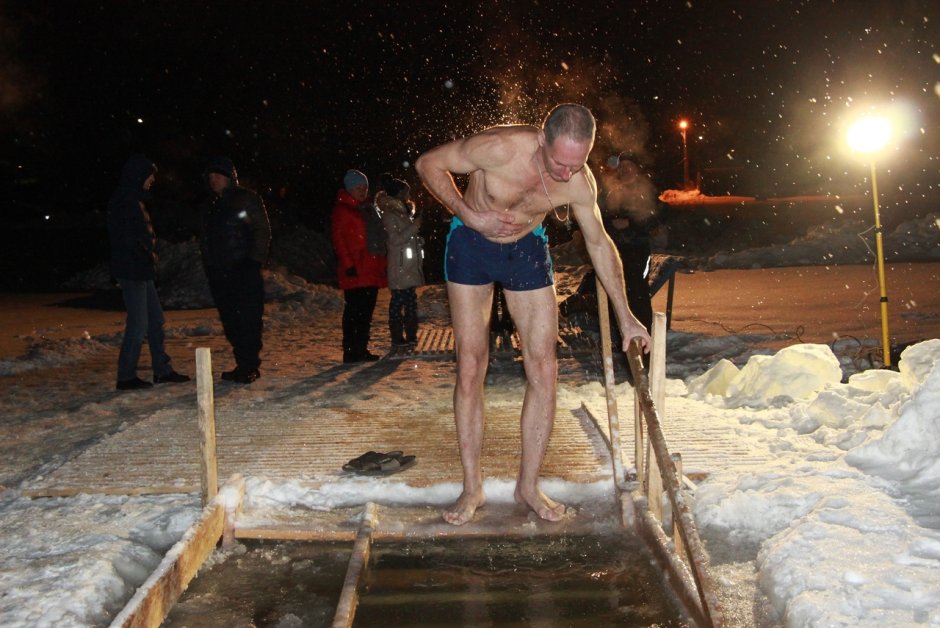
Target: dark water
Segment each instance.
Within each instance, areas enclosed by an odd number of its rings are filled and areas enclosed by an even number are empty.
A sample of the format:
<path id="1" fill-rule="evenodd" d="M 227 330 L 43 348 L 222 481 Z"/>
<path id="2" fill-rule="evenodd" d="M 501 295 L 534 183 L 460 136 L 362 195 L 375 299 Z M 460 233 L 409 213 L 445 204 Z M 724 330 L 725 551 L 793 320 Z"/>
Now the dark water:
<path id="1" fill-rule="evenodd" d="M 456 539 L 373 545 L 370 564 L 361 586 L 355 626 L 686 626 L 662 585 L 660 571 L 650 563 L 645 550 L 637 540 L 589 537 L 516 539 Z M 345 575 L 351 543 L 248 542 L 241 551 L 201 572 L 165 621 L 166 626 L 331 626 Z"/>
<path id="2" fill-rule="evenodd" d="M 199 628 L 222 626 L 229 628 L 256 626 L 289 627 L 331 625 L 342 588 L 351 551 L 352 543 L 339 544 L 259 541 L 246 543 L 223 558 L 218 553 L 209 560 L 216 564 L 203 568 L 168 615 L 162 626 Z"/>

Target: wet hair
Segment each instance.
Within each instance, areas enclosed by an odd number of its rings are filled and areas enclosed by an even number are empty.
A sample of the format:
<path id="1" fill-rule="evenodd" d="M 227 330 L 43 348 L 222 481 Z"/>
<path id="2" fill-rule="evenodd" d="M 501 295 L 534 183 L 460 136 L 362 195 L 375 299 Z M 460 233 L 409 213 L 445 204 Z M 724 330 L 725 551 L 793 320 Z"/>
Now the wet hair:
<path id="1" fill-rule="evenodd" d="M 594 141 L 596 124 L 592 113 L 584 106 L 572 103 L 565 103 L 557 106 L 551 110 L 544 120 L 542 127 L 547 143 L 552 144 L 557 137 L 565 136 L 578 141 Z"/>

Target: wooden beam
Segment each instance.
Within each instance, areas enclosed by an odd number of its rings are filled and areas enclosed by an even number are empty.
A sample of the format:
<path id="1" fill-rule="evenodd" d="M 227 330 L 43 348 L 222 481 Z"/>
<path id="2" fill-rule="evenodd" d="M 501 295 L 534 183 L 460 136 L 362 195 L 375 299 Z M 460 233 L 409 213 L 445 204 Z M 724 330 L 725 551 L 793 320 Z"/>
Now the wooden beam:
<path id="1" fill-rule="evenodd" d="M 664 314 L 655 311 L 652 326 L 652 342 L 650 354 L 649 379 L 650 391 L 659 414 L 661 422 L 665 414 L 665 390 L 666 376 L 665 371 L 667 335 Z M 663 483 L 659 466 L 656 457 L 650 453 L 650 441 L 648 440 L 645 454 L 649 466 L 648 483 L 648 494 L 650 511 L 659 521 L 663 522 Z M 635 401 L 639 401 L 640 395 L 635 393 Z"/>
<path id="2" fill-rule="evenodd" d="M 376 512 L 377 508 L 373 502 L 369 502 L 365 507 L 356 540 L 354 545 L 342 591 L 332 625 L 335 628 L 352 628 L 356 607 L 358 603 L 358 589 L 362 574 L 368 562 L 371 550 L 372 540 L 372 534 L 377 522 Z"/>
<path id="3" fill-rule="evenodd" d="M 181 485 L 176 486 L 134 487 L 79 487 L 57 488 L 45 488 L 24 490 L 20 493 L 23 497 L 36 498 L 59 497 L 69 497 L 81 494 L 98 495 L 131 496 L 168 494 L 185 494 L 199 492 L 200 487 L 193 485 Z"/>
<path id="4" fill-rule="evenodd" d="M 680 535 L 689 561 L 689 565 L 698 590 L 703 614 L 708 621 L 706 625 L 720 626 L 723 622 L 719 599 L 715 592 L 717 587 L 707 568 L 707 556 L 700 538 L 685 494 L 682 489 L 675 465 L 669 453 L 662 430 L 656 405 L 651 393 L 649 379 L 642 361 L 642 348 L 638 338 L 633 338 L 627 356 L 634 378 L 635 392 L 639 397 L 648 429 L 648 436 L 654 454 L 662 471 L 661 477 L 672 507 L 673 516 L 679 526 Z"/>
<path id="5" fill-rule="evenodd" d="M 611 340 L 609 311 L 607 295 L 598 276 L 596 283 L 600 330 L 601 334 L 605 392 L 607 404 L 610 439 L 615 485 L 621 491 L 627 489 L 622 450 L 622 442 L 620 433 L 618 408 L 616 396 Z M 621 493 L 617 491 L 618 498 Z"/>
<path id="6" fill-rule="evenodd" d="M 112 628 L 159 627 L 176 601 L 216 546 L 222 534 L 227 499 L 236 499 L 244 490 L 244 480 L 236 475 L 224 489 L 203 511 L 199 519 L 167 553 L 156 569 L 138 589 L 122 610 L 111 623 Z"/>
<path id="7" fill-rule="evenodd" d="M 207 505 L 218 493 L 218 479 L 214 407 L 214 397 L 210 348 L 196 348 L 196 368 L 197 388 L 198 422 L 200 433 L 200 463 L 203 506 Z"/>
<path id="8" fill-rule="evenodd" d="M 268 527 L 235 527 L 234 536 L 240 539 L 253 539 L 295 541 L 312 541 L 343 542 L 354 541 L 357 535 L 357 530 L 331 530 L 276 526 Z"/>

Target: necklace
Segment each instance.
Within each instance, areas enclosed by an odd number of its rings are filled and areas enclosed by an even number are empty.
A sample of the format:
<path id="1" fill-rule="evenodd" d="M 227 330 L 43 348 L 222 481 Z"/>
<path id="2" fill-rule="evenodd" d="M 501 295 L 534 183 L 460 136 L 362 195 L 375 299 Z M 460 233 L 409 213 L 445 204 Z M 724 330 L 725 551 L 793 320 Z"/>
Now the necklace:
<path id="1" fill-rule="evenodd" d="M 565 217 L 561 218 L 558 213 L 558 211 L 547 189 L 542 172 L 542 168 L 537 166 L 537 168 L 542 186 L 556 219 L 560 222 L 567 223 L 570 215 L 570 204 L 565 205 L 566 208 Z"/>

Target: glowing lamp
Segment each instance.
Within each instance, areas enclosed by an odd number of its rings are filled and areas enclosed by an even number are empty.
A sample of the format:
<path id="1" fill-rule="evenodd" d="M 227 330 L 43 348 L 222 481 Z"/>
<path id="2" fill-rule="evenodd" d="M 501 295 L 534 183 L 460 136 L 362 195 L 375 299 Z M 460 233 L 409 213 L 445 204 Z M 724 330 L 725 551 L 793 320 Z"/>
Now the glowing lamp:
<path id="1" fill-rule="evenodd" d="M 847 133 L 847 140 L 850 147 L 859 152 L 867 154 L 879 151 L 887 144 L 891 134 L 891 125 L 887 118 L 873 116 L 860 119 L 850 126 Z"/>

